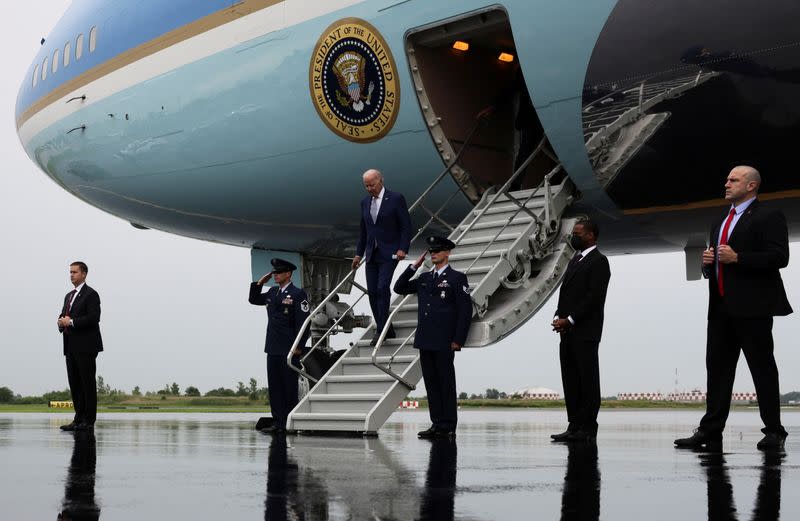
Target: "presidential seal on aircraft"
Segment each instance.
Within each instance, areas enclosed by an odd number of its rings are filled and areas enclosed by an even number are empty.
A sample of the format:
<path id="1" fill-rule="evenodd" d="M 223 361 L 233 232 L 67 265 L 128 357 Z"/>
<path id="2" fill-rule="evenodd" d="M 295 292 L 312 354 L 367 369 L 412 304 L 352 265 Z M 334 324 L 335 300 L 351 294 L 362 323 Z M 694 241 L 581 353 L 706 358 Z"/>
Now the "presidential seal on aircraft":
<path id="1" fill-rule="evenodd" d="M 355 18 L 348 18 L 337 21 L 327 28 L 314 49 L 310 66 L 310 84 L 312 101 L 321 118 L 334 133 L 350 141 L 366 143 L 380 139 L 390 131 L 397 116 L 399 105 L 399 84 L 394 60 L 388 45 L 378 31 L 366 21 Z"/>

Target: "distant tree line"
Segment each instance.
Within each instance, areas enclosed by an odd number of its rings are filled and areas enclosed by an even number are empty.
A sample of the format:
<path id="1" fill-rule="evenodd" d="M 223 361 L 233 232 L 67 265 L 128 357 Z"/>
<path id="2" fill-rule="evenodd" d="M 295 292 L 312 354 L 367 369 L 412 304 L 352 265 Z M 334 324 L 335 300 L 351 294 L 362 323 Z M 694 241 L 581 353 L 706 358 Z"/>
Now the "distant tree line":
<path id="1" fill-rule="evenodd" d="M 182 393 L 178 383 L 166 384 L 161 390 L 142 392 L 139 386 L 135 386 L 130 394 L 118 389 L 113 389 L 101 376 L 97 376 L 96 383 L 99 403 L 113 403 L 136 397 L 160 397 L 165 400 L 169 396 L 202 397 L 246 397 L 254 401 L 268 401 L 268 388 L 259 386 L 256 378 L 250 378 L 247 385 L 241 381 L 236 385 L 236 390 L 223 387 L 210 390 L 204 394 L 196 387 L 191 385 L 184 388 Z M 38 396 L 23 396 L 16 394 L 8 387 L 0 387 L 0 404 L 43 404 L 52 401 L 65 401 L 72 400 L 69 389 L 51 391 Z"/>

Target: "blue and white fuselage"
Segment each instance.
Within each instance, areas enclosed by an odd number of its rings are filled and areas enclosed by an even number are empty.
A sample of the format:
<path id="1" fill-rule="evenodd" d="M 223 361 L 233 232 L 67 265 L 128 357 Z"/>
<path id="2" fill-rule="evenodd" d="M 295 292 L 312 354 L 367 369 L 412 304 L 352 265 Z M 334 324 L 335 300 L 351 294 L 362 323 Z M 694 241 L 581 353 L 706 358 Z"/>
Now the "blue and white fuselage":
<path id="1" fill-rule="evenodd" d="M 358 201 L 365 195 L 359 175 L 369 167 L 383 170 L 389 187 L 413 201 L 444 167 L 416 96 L 406 53 L 408 31 L 496 5 L 478 0 L 241 0 L 141 0 L 134 2 L 83 0 L 72 4 L 40 49 L 19 91 L 16 112 L 18 135 L 28 155 L 47 175 L 78 198 L 134 224 L 191 237 L 247 247 L 341 256 L 352 254 L 359 223 Z M 591 63 L 621 53 L 637 59 L 637 42 L 627 42 L 621 51 L 603 44 L 602 35 L 635 7 L 630 2 L 613 0 L 507 0 L 500 6 L 507 13 L 519 60 L 541 124 L 562 165 L 581 193 L 581 210 L 609 220 L 611 252 L 681 249 L 689 236 L 705 229 L 707 220 L 686 219 L 679 230 L 660 228 L 653 215 L 686 215 L 686 211 L 724 206 L 713 196 L 648 198 L 640 206 L 624 188 L 635 176 L 622 170 L 614 184 L 605 185 L 587 151 L 586 116 L 592 87 Z M 329 130 L 311 100 L 309 62 L 330 24 L 350 16 L 367 22 L 382 35 L 395 57 L 399 94 L 396 119 L 387 135 L 370 143 L 353 142 Z M 630 70 L 644 74 L 674 70 L 646 53 Z M 675 48 L 689 48 L 692 42 L 713 47 L 696 52 L 699 61 L 726 45 L 692 36 Z M 735 68 L 714 73 L 756 81 L 761 73 Z M 702 174 L 721 187 L 728 163 Z M 664 55 L 684 65 L 689 75 L 697 65 L 671 50 Z M 472 207 L 466 198 L 451 211 L 457 219 Z M 448 179 L 435 198 L 441 200 L 457 186 Z M 783 97 L 796 100 L 795 84 L 787 80 Z M 796 188 L 794 180 L 778 187 L 783 195 Z M 664 112 L 678 125 L 679 106 Z M 624 90 L 616 82 L 598 81 L 612 91 Z M 717 75 L 695 91 L 721 84 Z M 628 171 L 647 169 L 630 159 Z M 654 147 L 655 153 L 691 153 Z M 691 102 L 691 93 L 668 103 Z M 787 122 L 780 132 L 793 133 L 795 128 Z M 637 75 L 620 70 L 619 80 Z M 775 42 L 752 43 L 765 49 Z M 676 0 L 676 9 L 689 9 Z"/>

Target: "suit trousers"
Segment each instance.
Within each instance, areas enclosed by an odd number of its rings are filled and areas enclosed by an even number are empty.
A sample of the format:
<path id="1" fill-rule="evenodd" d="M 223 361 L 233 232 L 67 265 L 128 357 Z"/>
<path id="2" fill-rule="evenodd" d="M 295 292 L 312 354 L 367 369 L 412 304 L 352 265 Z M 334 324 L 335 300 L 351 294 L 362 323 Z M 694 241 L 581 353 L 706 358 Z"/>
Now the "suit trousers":
<path id="1" fill-rule="evenodd" d="M 96 375 L 96 361 L 97 353 L 70 353 L 65 356 L 68 380 L 75 412 L 74 423 L 83 423 L 94 424 L 96 420 L 97 398 Z"/>
<path id="2" fill-rule="evenodd" d="M 287 366 L 285 355 L 278 355 L 268 354 L 267 359 L 268 392 L 269 396 L 271 413 L 277 427 L 285 428 L 289 413 L 294 409 L 298 402 L 298 374 Z"/>
<path id="3" fill-rule="evenodd" d="M 457 407 L 456 384 L 454 362 L 455 353 L 451 350 L 444 351 L 420 350 L 420 357 L 423 376 L 427 394 L 430 418 L 434 428 L 441 430 L 455 430 L 457 423 Z"/>
<path id="4" fill-rule="evenodd" d="M 706 361 L 707 377 L 707 404 L 706 413 L 700 421 L 700 430 L 712 434 L 721 434 L 724 429 L 730 408 L 736 369 L 740 351 L 744 353 L 756 390 L 761 418 L 765 426 L 764 433 L 771 432 L 785 435 L 786 432 L 780 421 L 780 404 L 778 371 L 774 356 L 774 346 L 772 334 L 773 317 L 744 318 L 731 316 L 721 309 L 712 313 L 708 321 Z"/>
<path id="5" fill-rule="evenodd" d="M 380 334 L 384 327 L 388 318 L 391 295 L 391 283 L 393 274 L 398 263 L 398 260 L 393 260 L 381 262 L 376 259 L 376 253 L 374 251 L 366 265 L 366 278 L 370 305 L 377 327 L 376 336 Z"/>
<path id="6" fill-rule="evenodd" d="M 595 435 L 598 427 L 597 420 L 601 399 L 600 394 L 599 361 L 598 357 L 599 341 L 576 337 L 571 331 L 561 334 L 560 351 L 560 361 L 565 400 L 569 424 L 568 429 L 572 433 L 579 430 Z"/>

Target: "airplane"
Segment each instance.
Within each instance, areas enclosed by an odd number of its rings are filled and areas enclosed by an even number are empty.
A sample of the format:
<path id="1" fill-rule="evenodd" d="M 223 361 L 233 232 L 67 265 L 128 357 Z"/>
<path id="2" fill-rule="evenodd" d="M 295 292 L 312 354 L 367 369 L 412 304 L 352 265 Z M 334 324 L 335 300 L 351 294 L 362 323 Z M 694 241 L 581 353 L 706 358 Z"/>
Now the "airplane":
<path id="1" fill-rule="evenodd" d="M 365 195 L 360 176 L 369 167 L 383 171 L 388 187 L 406 195 L 419 236 L 438 229 L 468 244 L 460 261 L 476 275 L 470 279 L 480 325 L 473 325 L 474 345 L 488 345 L 509 334 L 537 311 L 557 286 L 570 254 L 562 239 L 576 216 L 587 215 L 601 224 L 603 251 L 612 255 L 685 251 L 688 280 L 700 278 L 698 258 L 706 245 L 709 223 L 726 212 L 722 186 L 729 170 L 737 164 L 752 164 L 765 175 L 760 198 L 785 212 L 794 241 L 800 222 L 800 179 L 793 174 L 794 142 L 800 128 L 800 50 L 796 36 L 800 5 L 790 0 L 774 0 L 767 5 L 726 0 L 649 2 L 638 0 L 506 0 L 500 3 L 477 0 L 141 0 L 137 2 L 75 0 L 42 44 L 20 87 L 16 107 L 17 133 L 28 156 L 47 176 L 75 196 L 142 229 L 152 229 L 251 249 L 253 277 L 266 271 L 270 257 L 281 256 L 300 266 L 299 281 L 310 290 L 313 304 L 324 303 L 348 276 L 359 229 L 358 201 Z M 492 226 L 490 216 L 508 217 L 493 239 L 475 234 Z M 538 145 L 520 166 L 518 156 L 532 138 Z M 519 124 L 523 97 L 530 97 L 533 109 Z M 492 248 L 506 238 L 503 252 Z"/>

